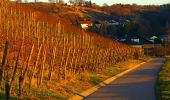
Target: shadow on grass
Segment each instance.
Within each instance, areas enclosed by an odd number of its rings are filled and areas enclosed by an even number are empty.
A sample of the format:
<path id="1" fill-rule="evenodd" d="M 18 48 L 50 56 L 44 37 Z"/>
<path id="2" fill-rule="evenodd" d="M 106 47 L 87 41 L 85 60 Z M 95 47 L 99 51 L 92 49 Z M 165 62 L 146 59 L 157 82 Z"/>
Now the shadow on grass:
<path id="1" fill-rule="evenodd" d="M 0 100 L 6 100 L 5 94 L 1 93 L 0 94 Z M 12 97 L 11 95 L 10 100 L 20 100 L 16 97 Z"/>

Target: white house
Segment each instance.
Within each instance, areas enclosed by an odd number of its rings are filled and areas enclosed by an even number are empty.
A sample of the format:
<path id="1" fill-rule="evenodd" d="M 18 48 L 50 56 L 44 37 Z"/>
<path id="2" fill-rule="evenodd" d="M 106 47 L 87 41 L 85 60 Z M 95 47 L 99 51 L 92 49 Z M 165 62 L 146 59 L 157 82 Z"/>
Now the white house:
<path id="1" fill-rule="evenodd" d="M 87 29 L 92 26 L 93 26 L 93 23 L 90 21 L 80 21 L 81 28 L 83 29 Z"/>
<path id="2" fill-rule="evenodd" d="M 159 37 L 156 36 L 152 36 L 151 38 L 150 36 L 150 41 L 154 42 L 156 38 L 157 39 Z"/>
<path id="3" fill-rule="evenodd" d="M 109 25 L 119 25 L 120 23 L 114 20 L 111 20 L 109 23 Z"/>

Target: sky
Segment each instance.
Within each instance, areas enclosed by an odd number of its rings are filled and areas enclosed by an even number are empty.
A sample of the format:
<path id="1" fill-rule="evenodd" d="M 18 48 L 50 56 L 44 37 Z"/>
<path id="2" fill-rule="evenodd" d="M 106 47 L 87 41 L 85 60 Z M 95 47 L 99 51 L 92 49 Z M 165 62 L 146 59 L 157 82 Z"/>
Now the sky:
<path id="1" fill-rule="evenodd" d="M 91 1 L 96 3 L 97 4 L 102 6 L 105 2 L 106 3 L 109 5 L 122 3 L 120 4 L 132 4 L 147 5 L 160 5 L 170 3 L 170 0 L 91 0 Z M 49 0 L 37 0 L 40 1 L 42 1 L 45 2 Z M 68 0 L 65 0 L 63 1 L 68 2 Z M 30 1 L 34 1 L 32 0 L 27 0 Z"/>
<path id="2" fill-rule="evenodd" d="M 153 4 L 158 5 L 170 3 L 170 0 L 92 0 L 92 2 L 95 2 L 100 5 L 103 5 L 103 3 L 106 3 L 110 5 L 119 3 L 124 4 L 132 4 L 136 3 L 134 4 L 147 5 L 152 5 Z"/>

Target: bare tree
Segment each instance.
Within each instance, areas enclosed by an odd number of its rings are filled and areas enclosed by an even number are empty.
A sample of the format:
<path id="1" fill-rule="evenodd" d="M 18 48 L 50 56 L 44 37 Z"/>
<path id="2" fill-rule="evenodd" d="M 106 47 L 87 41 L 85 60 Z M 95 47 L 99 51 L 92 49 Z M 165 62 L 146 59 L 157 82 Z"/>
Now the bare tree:
<path id="1" fill-rule="evenodd" d="M 72 0 L 69 0 L 69 3 L 73 5 L 76 3 Z"/>
<path id="2" fill-rule="evenodd" d="M 64 4 L 64 1 L 63 0 L 59 0 L 58 3 L 60 4 Z"/>
<path id="3" fill-rule="evenodd" d="M 49 3 L 55 3 L 57 1 L 55 0 L 48 0 Z"/>
<path id="4" fill-rule="evenodd" d="M 103 3 L 103 6 L 106 7 L 109 5 L 107 3 Z"/>
<path id="5" fill-rule="evenodd" d="M 23 1 L 26 3 L 28 3 L 28 0 Z"/>
<path id="6" fill-rule="evenodd" d="M 55 3 L 59 3 L 59 0 L 55 0 Z"/>
<path id="7" fill-rule="evenodd" d="M 17 3 L 21 3 L 23 1 L 21 0 L 16 0 Z"/>
<path id="8" fill-rule="evenodd" d="M 75 1 L 71 0 L 68 2 L 72 3 L 71 2 L 74 4 L 79 5 L 83 5 L 85 2 L 85 0 L 73 0 Z"/>
<path id="9" fill-rule="evenodd" d="M 85 1 L 86 0 L 79 0 L 79 5 L 84 5 Z"/>

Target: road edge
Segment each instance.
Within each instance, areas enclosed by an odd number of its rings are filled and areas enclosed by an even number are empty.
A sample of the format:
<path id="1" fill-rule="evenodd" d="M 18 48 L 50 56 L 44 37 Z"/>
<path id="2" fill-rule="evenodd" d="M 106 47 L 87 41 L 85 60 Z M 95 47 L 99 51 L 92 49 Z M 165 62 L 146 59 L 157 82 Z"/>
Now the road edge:
<path id="1" fill-rule="evenodd" d="M 133 70 L 148 62 L 149 62 L 153 59 L 150 59 L 145 62 L 143 62 L 133 67 L 118 74 L 112 77 L 105 80 L 97 85 L 95 85 L 95 86 L 91 88 L 86 90 L 83 92 L 79 94 L 77 94 L 68 99 L 69 100 L 81 100 L 93 93 L 95 92 L 102 87 L 103 87 L 109 84 L 120 77 L 123 76 Z"/>

